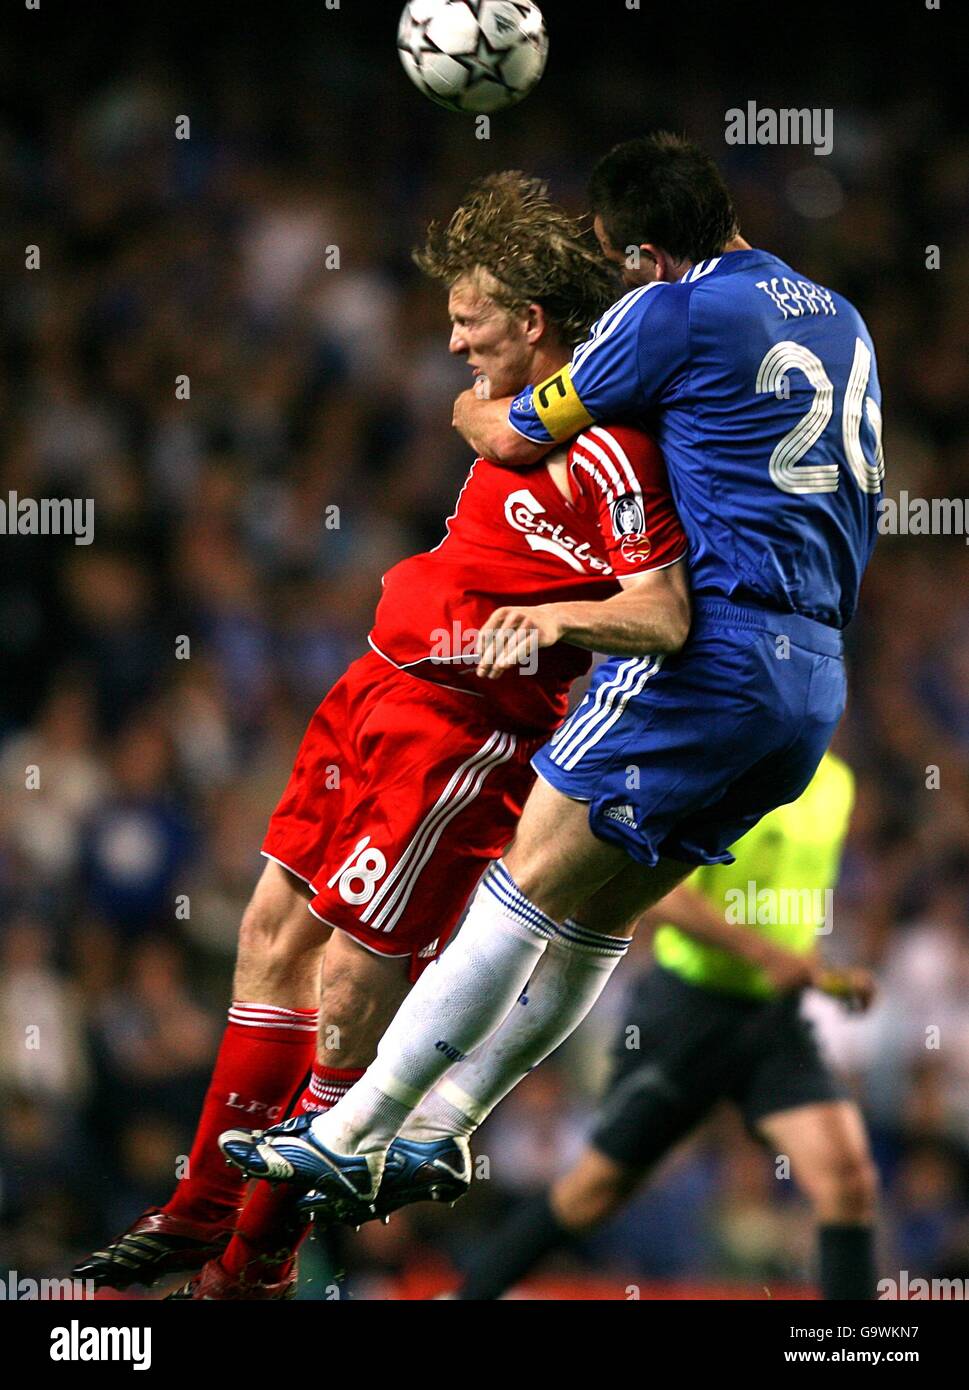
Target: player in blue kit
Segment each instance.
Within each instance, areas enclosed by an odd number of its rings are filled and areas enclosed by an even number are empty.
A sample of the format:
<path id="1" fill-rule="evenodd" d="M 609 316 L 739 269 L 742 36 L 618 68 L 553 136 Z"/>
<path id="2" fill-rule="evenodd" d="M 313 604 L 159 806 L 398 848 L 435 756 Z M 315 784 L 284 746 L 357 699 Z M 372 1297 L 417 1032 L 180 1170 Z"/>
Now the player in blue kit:
<path id="1" fill-rule="evenodd" d="M 566 368 L 511 400 L 464 394 L 455 405 L 455 424 L 478 452 L 513 467 L 531 466 L 559 441 L 605 416 L 646 423 L 660 442 L 689 546 L 694 626 L 682 652 L 661 658 L 624 642 L 619 613 L 606 660 L 579 708 L 533 761 L 539 775 L 512 845 L 481 882 L 460 935 L 413 991 L 390 1026 L 370 1070 L 327 1115 L 247 1138 L 236 1133 L 223 1150 L 249 1172 L 312 1184 L 311 1208 L 367 1211 L 381 1181 L 387 1151 L 398 1132 L 414 1142 L 465 1139 L 504 1094 L 574 1029 L 593 1003 L 643 912 L 698 865 L 732 862 L 728 847 L 775 806 L 794 800 L 810 781 L 845 707 L 841 630 L 854 612 L 860 581 L 874 542 L 883 471 L 880 395 L 870 334 L 851 303 L 741 238 L 730 197 L 713 163 L 687 141 L 661 134 L 619 145 L 596 168 L 590 189 L 599 244 L 635 287 L 601 318 Z M 498 609 L 482 631 L 496 635 L 478 667 L 482 679 L 502 678 L 532 644 L 549 645 L 562 635 L 556 605 Z M 634 550 L 645 527 L 634 498 L 616 498 L 614 521 Z M 579 941 L 588 949 L 583 968 L 557 961 L 556 940 Z M 528 1009 L 512 1009 L 527 983 Z"/>
<path id="2" fill-rule="evenodd" d="M 605 255 L 624 265 L 628 279 L 645 281 L 606 312 L 567 368 L 508 403 L 462 399 L 457 414 L 471 443 L 487 443 L 503 461 L 519 464 L 605 413 L 649 420 L 666 457 L 674 498 L 687 533 L 695 615 L 693 650 L 723 629 L 772 633 L 791 658 L 785 666 L 765 641 L 757 644 L 767 664 L 739 660 L 738 644 L 714 636 L 709 661 L 688 662 L 697 682 L 651 659 L 606 662 L 582 708 L 535 763 L 543 778 L 565 794 L 589 802 L 592 829 L 643 862 L 654 863 L 658 831 L 679 823 L 699 781 L 709 793 L 701 834 L 679 835 L 679 849 L 711 850 L 706 827 L 743 804 L 746 828 L 763 813 L 753 783 L 765 772 L 772 804 L 794 799 L 817 764 L 824 726 L 839 707 L 840 664 L 801 659 L 795 648 L 838 659 L 841 630 L 853 613 L 860 579 L 874 542 L 883 471 L 880 399 L 870 335 L 853 305 L 740 238 L 725 189 L 717 220 L 704 227 L 720 177 L 699 152 L 670 136 L 622 144 L 601 162 L 591 186 L 597 233 Z M 749 757 L 747 718 L 735 706 L 746 686 L 767 721 L 757 745 L 773 759 L 760 773 Z M 649 776 L 638 795 L 626 795 L 621 759 L 610 777 L 610 752 L 622 740 L 627 762 L 648 754 Z M 789 748 L 789 702 L 802 699 L 807 720 L 820 719 L 818 738 L 803 735 Z M 639 749 L 632 730 L 638 712 L 650 721 L 661 709 L 663 728 Z M 719 253 L 695 257 L 689 244 L 690 210 L 696 234 Z M 746 777 L 724 807 L 725 771 Z M 687 207 L 672 221 L 668 210 L 677 191 Z M 718 677 L 725 687 L 711 704 L 707 685 Z M 705 755 L 711 735 L 719 746 L 716 760 Z"/>

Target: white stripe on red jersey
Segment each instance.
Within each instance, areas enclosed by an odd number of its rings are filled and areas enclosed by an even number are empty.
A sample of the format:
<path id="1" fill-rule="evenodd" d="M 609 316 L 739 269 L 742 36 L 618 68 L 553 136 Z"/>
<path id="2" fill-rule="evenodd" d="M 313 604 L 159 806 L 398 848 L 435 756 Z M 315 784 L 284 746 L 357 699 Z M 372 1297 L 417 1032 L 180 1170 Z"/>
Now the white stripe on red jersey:
<path id="1" fill-rule="evenodd" d="M 564 496 L 545 461 L 518 471 L 478 458 L 464 484 L 443 540 L 431 551 L 402 561 L 384 575 L 383 592 L 370 638 L 373 648 L 410 674 L 486 697 L 495 726 L 524 731 L 552 730 L 566 711 L 568 685 L 589 666 L 589 654 L 563 643 L 539 652 L 537 669 L 526 675 L 514 669 L 495 682 L 483 682 L 475 676 L 477 631 L 498 607 L 605 598 L 619 591 L 618 579 L 670 565 L 686 555 L 686 540 L 673 504 L 661 454 L 649 435 L 629 425 L 595 426 L 579 434 L 567 451 L 571 497 Z"/>

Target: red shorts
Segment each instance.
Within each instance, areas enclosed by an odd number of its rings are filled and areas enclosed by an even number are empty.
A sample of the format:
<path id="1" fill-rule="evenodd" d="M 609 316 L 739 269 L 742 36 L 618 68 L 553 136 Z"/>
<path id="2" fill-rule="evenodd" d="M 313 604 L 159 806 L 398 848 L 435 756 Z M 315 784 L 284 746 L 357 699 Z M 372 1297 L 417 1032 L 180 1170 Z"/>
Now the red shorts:
<path id="1" fill-rule="evenodd" d="M 410 958 L 412 980 L 443 949 L 482 873 L 510 842 L 534 777 L 529 761 L 547 737 L 494 730 L 479 698 L 412 677 L 371 652 L 353 664 L 317 709 L 302 740 L 288 785 L 272 817 L 262 852 L 307 882 L 315 893 L 309 909 L 325 923 L 341 929 L 378 954 Z"/>

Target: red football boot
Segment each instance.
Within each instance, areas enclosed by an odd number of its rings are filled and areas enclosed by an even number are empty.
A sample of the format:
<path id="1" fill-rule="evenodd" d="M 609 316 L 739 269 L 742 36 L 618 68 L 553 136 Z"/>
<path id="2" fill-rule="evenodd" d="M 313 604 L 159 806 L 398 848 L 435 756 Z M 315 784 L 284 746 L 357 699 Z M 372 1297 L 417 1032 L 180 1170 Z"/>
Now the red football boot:
<path id="1" fill-rule="evenodd" d="M 234 1228 L 236 1216 L 217 1222 L 203 1223 L 171 1215 L 158 1208 L 150 1208 L 118 1238 L 78 1263 L 71 1272 L 73 1278 L 93 1281 L 98 1288 L 104 1284 L 121 1290 L 133 1284 L 150 1285 L 164 1275 L 198 1269 L 225 1250 Z"/>

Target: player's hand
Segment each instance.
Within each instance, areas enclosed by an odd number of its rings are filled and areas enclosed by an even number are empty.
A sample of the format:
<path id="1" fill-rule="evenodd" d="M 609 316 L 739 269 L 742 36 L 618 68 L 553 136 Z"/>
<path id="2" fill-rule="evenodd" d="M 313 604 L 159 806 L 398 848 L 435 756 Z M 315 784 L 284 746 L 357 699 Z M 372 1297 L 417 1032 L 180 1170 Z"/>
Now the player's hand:
<path id="1" fill-rule="evenodd" d="M 474 407 L 475 400 L 481 400 L 481 394 L 472 387 L 459 394 L 455 400 L 452 415 L 452 427 L 463 435 L 468 426 Z"/>
<path id="2" fill-rule="evenodd" d="M 561 637 L 562 625 L 555 613 L 556 605 L 549 604 L 530 607 L 503 607 L 494 611 L 479 630 L 477 676 L 486 679 L 496 679 L 506 671 L 515 667 L 534 672 L 538 648 L 554 645 Z"/>
<path id="3" fill-rule="evenodd" d="M 834 969 L 822 965 L 817 969 L 814 983 L 816 987 L 843 1003 L 852 1012 L 866 1012 L 871 1005 L 877 993 L 877 986 L 874 978 L 868 970 L 862 967 L 851 967 Z"/>
<path id="4" fill-rule="evenodd" d="M 818 968 L 817 957 L 800 955 L 780 947 L 770 945 L 758 963 L 768 982 L 779 993 L 788 993 L 814 984 Z"/>

